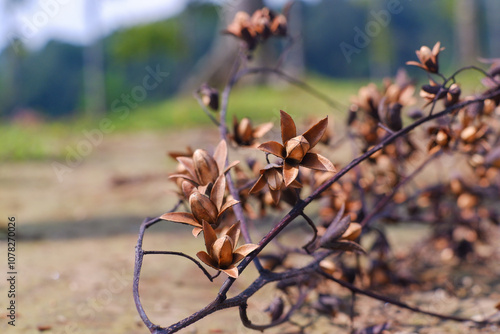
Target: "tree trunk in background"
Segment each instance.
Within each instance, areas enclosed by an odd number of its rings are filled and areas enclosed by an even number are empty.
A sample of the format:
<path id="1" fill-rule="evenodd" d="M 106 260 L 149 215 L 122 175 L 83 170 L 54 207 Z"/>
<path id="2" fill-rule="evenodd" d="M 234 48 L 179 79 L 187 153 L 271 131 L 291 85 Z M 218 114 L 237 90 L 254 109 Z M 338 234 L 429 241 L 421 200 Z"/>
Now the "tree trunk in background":
<path id="1" fill-rule="evenodd" d="M 299 78 L 303 76 L 305 71 L 304 49 L 303 40 L 303 3 L 300 1 L 295 1 L 293 5 L 291 6 L 288 17 L 288 34 L 294 39 L 293 44 L 288 53 L 284 61 L 283 68 L 284 72 L 294 77 Z"/>
<path id="2" fill-rule="evenodd" d="M 100 10 L 99 5 L 96 0 L 87 0 L 85 3 L 85 17 L 88 31 L 90 36 L 97 37 L 95 42 L 84 48 L 83 53 L 84 106 L 86 115 L 92 118 L 105 113 L 106 109 L 105 78 L 102 39 L 100 28 Z"/>
<path id="3" fill-rule="evenodd" d="M 382 24 L 375 19 L 372 13 L 380 13 L 380 11 L 388 12 L 385 6 L 386 1 L 374 0 L 367 6 L 366 23 L 359 28 L 366 33 L 367 25 L 370 27 L 378 27 L 379 31 L 371 37 L 370 43 L 366 49 L 362 49 L 361 52 L 368 52 L 369 69 L 370 77 L 373 79 L 377 79 L 391 76 L 395 73 L 391 73 L 391 67 L 394 57 L 394 50 L 392 42 L 393 41 L 391 28 L 392 14 L 389 13 L 387 25 Z"/>
<path id="4" fill-rule="evenodd" d="M 463 65 L 472 64 L 476 62 L 476 58 L 480 55 L 479 40 L 477 20 L 477 8 L 475 0 L 456 0 L 455 13 L 455 34 L 457 46 L 458 58 L 459 63 Z"/>
<path id="5" fill-rule="evenodd" d="M 486 0 L 485 5 L 487 25 L 488 39 L 488 45 L 489 51 L 488 56 L 497 58 L 500 57 L 500 20 L 498 19 L 498 15 L 500 12 L 500 1 L 496 0 Z"/>
<path id="6" fill-rule="evenodd" d="M 193 68 L 190 74 L 182 84 L 180 91 L 182 93 L 191 93 L 197 89 L 201 83 L 206 82 L 215 87 L 220 87 L 227 81 L 227 77 L 236 56 L 240 41 L 233 36 L 223 35 L 219 33 L 222 30 L 231 22 L 238 11 L 243 11 L 247 12 L 251 15 L 254 11 L 264 6 L 263 0 L 224 0 L 219 11 L 220 25 L 217 29 L 217 34 L 210 50 L 205 56 L 201 58 Z"/>

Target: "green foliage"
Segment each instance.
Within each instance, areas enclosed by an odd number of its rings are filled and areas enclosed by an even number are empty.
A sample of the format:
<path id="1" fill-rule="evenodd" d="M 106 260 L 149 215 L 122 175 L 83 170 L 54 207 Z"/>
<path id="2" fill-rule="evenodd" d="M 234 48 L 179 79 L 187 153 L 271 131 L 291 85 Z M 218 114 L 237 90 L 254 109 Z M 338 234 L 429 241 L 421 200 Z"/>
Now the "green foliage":
<path id="1" fill-rule="evenodd" d="M 163 54 L 177 59 L 187 52 L 187 47 L 184 41 L 185 37 L 177 19 L 158 22 L 134 27 L 124 30 L 118 32 L 110 42 L 110 56 L 118 61 L 127 62 L 140 60 L 147 61 L 152 54 Z"/>

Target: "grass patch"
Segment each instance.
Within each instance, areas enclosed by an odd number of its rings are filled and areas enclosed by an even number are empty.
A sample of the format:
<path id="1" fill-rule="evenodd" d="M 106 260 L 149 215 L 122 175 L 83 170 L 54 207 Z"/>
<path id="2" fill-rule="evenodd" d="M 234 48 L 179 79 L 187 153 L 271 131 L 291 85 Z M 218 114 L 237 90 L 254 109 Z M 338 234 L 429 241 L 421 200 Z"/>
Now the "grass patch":
<path id="1" fill-rule="evenodd" d="M 179 96 L 154 104 L 143 104 L 135 109 L 131 109 L 127 117 L 121 119 L 112 113 L 95 120 L 90 120 L 84 117 L 63 121 L 55 121 L 27 126 L 20 124 L 0 124 L 0 161 L 15 161 L 56 159 L 62 157 L 66 146 L 75 144 L 84 137 L 83 132 L 99 128 L 99 122 L 105 117 L 111 120 L 113 128 L 112 133 L 127 133 L 143 131 L 164 131 L 170 129 L 183 129 L 195 126 L 210 125 L 210 121 L 192 96 Z M 343 117 L 343 110 L 334 110 L 325 103 L 299 88 L 291 85 L 279 85 L 273 86 L 250 86 L 246 85 L 236 86 L 230 96 L 228 110 L 229 121 L 234 114 L 241 118 L 247 116 L 257 123 L 268 121 L 278 122 L 280 109 L 285 110 L 295 117 L 314 115 L 322 116 L 327 115 L 334 118 Z M 307 79 L 308 84 L 339 103 L 346 105 L 351 95 L 355 93 L 362 82 L 333 80 L 315 76 Z"/>
<path id="2" fill-rule="evenodd" d="M 163 131 L 171 129 L 184 129 L 196 126 L 212 124 L 202 111 L 196 100 L 191 96 L 178 96 L 158 103 L 150 104 L 142 103 L 135 109 L 131 109 L 127 117 L 122 119 L 112 113 L 95 120 L 91 120 L 81 117 L 64 121 L 48 122 L 31 126 L 26 126 L 15 124 L 0 124 L 0 161 L 13 161 L 38 160 L 59 158 L 63 156 L 64 148 L 69 145 L 74 145 L 83 138 L 83 130 L 99 129 L 99 122 L 105 117 L 110 118 L 113 128 L 112 133 L 126 133 L 144 131 Z M 340 104 L 341 108 L 335 109 L 300 88 L 290 85 L 284 85 L 262 86 L 237 85 L 230 94 L 228 109 L 229 122 L 235 114 L 240 118 L 247 116 L 257 123 L 271 121 L 279 123 L 279 110 L 284 109 L 296 119 L 309 116 L 323 117 L 328 114 L 334 122 L 344 121 L 350 96 L 355 95 L 361 86 L 367 84 L 368 80 L 340 80 L 311 75 L 305 81 L 312 87 Z M 481 74 L 471 71 L 462 73 L 457 79 L 462 83 L 463 91 L 469 93 L 481 90 Z"/>

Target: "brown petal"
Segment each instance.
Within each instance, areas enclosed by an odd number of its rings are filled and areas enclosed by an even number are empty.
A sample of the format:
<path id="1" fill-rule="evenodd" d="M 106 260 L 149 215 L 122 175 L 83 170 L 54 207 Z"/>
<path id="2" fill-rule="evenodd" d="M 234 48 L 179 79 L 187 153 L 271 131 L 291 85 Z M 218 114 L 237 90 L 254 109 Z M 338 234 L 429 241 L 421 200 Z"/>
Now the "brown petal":
<path id="1" fill-rule="evenodd" d="M 250 190 L 250 193 L 258 192 L 262 190 L 266 185 L 267 183 L 265 178 L 264 175 L 261 175 L 258 179 L 257 181 Z"/>
<path id="2" fill-rule="evenodd" d="M 353 241 L 358 238 L 362 231 L 362 226 L 358 223 L 353 222 L 348 226 L 347 230 L 343 233 L 342 238 L 343 239 Z"/>
<path id="3" fill-rule="evenodd" d="M 192 230 L 192 235 L 197 238 L 198 236 L 202 231 L 202 229 L 198 227 L 194 227 Z"/>
<path id="4" fill-rule="evenodd" d="M 289 114 L 282 110 L 280 110 L 281 126 L 281 130 L 282 142 L 285 143 L 290 139 L 296 136 L 296 127 L 294 122 L 292 118 Z"/>
<path id="5" fill-rule="evenodd" d="M 237 134 L 240 139 L 243 143 L 250 143 L 253 139 L 253 130 L 251 120 L 245 117 L 239 122 L 237 130 Z"/>
<path id="6" fill-rule="evenodd" d="M 191 182 L 184 180 L 181 185 L 182 190 L 185 198 L 188 199 L 191 194 L 196 190 L 196 187 Z"/>
<path id="7" fill-rule="evenodd" d="M 407 60 L 406 65 L 417 66 L 423 69 L 425 69 L 427 68 L 420 63 L 416 61 L 408 61 Z"/>
<path id="8" fill-rule="evenodd" d="M 275 168 L 271 168 L 271 169 L 266 170 L 265 175 L 270 190 L 280 190 L 283 184 L 283 176 L 279 170 Z"/>
<path id="9" fill-rule="evenodd" d="M 233 250 L 231 241 L 228 236 L 223 236 L 215 241 L 212 247 L 214 259 L 217 259 L 219 268 L 225 268 L 229 267 L 232 263 L 233 257 Z"/>
<path id="10" fill-rule="evenodd" d="M 193 178 L 191 175 L 183 174 L 172 174 L 167 177 L 170 179 L 175 179 L 180 178 L 197 183 L 197 178 Z"/>
<path id="11" fill-rule="evenodd" d="M 225 272 L 227 275 L 233 278 L 238 278 L 239 274 L 238 268 L 234 266 L 226 269 L 221 269 L 221 271 Z"/>
<path id="12" fill-rule="evenodd" d="M 215 205 L 219 212 L 222 206 L 226 187 L 226 179 L 224 174 L 221 174 L 217 179 L 211 191 L 210 198 L 210 199 Z"/>
<path id="13" fill-rule="evenodd" d="M 326 117 L 314 125 L 308 130 L 303 134 L 303 135 L 309 143 L 311 149 L 312 148 L 320 141 L 320 140 L 323 136 L 327 128 L 328 122 L 328 117 Z"/>
<path id="14" fill-rule="evenodd" d="M 272 121 L 267 123 L 261 124 L 254 128 L 253 134 L 254 138 L 260 138 L 263 136 L 272 129 L 273 125 Z"/>
<path id="15" fill-rule="evenodd" d="M 224 204 L 221 209 L 218 216 L 220 217 L 226 210 L 235 205 L 239 203 L 241 203 L 240 202 L 234 199 L 228 199 Z"/>
<path id="16" fill-rule="evenodd" d="M 336 169 L 332 163 L 325 157 L 319 154 L 313 153 L 307 153 L 302 160 L 300 164 L 300 165 L 305 167 L 308 168 L 316 170 L 332 172 L 336 172 Z"/>
<path id="17" fill-rule="evenodd" d="M 442 48 L 441 48 L 439 40 L 434 46 L 432 50 L 432 54 L 435 56 L 438 55 L 439 52 L 445 49 L 444 47 Z"/>
<path id="18" fill-rule="evenodd" d="M 288 187 L 292 188 L 296 188 L 298 189 L 302 188 L 302 184 L 296 180 L 294 180 Z"/>
<path id="19" fill-rule="evenodd" d="M 349 215 L 338 221 L 338 213 L 337 216 L 330 224 L 327 228 L 320 240 L 320 245 L 323 247 L 327 247 L 331 243 L 337 241 L 346 231 L 351 223 Z M 342 209 L 339 213 L 340 214 L 342 213 Z"/>
<path id="20" fill-rule="evenodd" d="M 219 270 L 219 269 L 216 264 L 210 256 L 210 255 L 205 252 L 205 251 L 201 251 L 196 254 L 199 259 L 204 263 L 209 266 L 215 269 Z"/>
<path id="21" fill-rule="evenodd" d="M 233 254 L 233 264 L 235 264 L 240 261 L 258 248 L 259 246 L 255 244 L 244 244 L 236 249 Z"/>
<path id="22" fill-rule="evenodd" d="M 270 189 L 270 193 L 274 203 L 275 204 L 277 205 L 279 203 L 281 195 L 281 190 L 274 190 Z"/>
<path id="23" fill-rule="evenodd" d="M 188 157 L 177 157 L 177 159 L 186 169 L 193 179 L 197 179 L 193 159 Z"/>
<path id="24" fill-rule="evenodd" d="M 213 245 L 217 239 L 217 236 L 212 226 L 205 221 L 203 221 L 203 227 L 204 237 L 206 248 L 210 255 L 212 255 L 212 251 Z"/>
<path id="25" fill-rule="evenodd" d="M 217 146 L 214 153 L 213 157 L 215 160 L 218 167 L 219 171 L 220 172 L 224 171 L 224 168 L 226 164 L 227 156 L 227 144 L 225 140 L 221 140 L 221 141 Z"/>
<path id="26" fill-rule="evenodd" d="M 285 149 L 283 145 L 275 141 L 270 141 L 263 143 L 257 148 L 263 151 L 274 155 L 279 157 L 283 159 L 285 158 Z"/>
<path id="27" fill-rule="evenodd" d="M 292 164 L 288 162 L 285 160 L 283 168 L 283 173 L 285 184 L 287 187 L 297 178 L 299 171 L 299 165 L 297 164 Z"/>
<path id="28" fill-rule="evenodd" d="M 226 174 L 229 170 L 241 162 L 237 160 L 232 162 L 228 165 L 224 171 L 224 174 Z"/>
<path id="29" fill-rule="evenodd" d="M 169 212 L 171 213 L 166 213 L 161 216 L 160 215 L 160 219 L 166 220 L 178 223 L 182 223 L 190 225 L 197 227 L 201 227 L 201 225 L 195 218 L 192 213 L 178 212 Z"/>
<path id="30" fill-rule="evenodd" d="M 240 234 L 240 223 L 238 220 L 238 222 L 234 224 L 227 230 L 225 234 L 232 240 L 233 248 L 233 250 L 236 246 L 238 242 Z"/>
<path id="31" fill-rule="evenodd" d="M 333 250 L 351 251 L 353 252 L 362 254 L 366 254 L 366 252 L 361 245 L 358 244 L 354 242 L 346 240 L 342 240 L 344 241 L 339 241 L 331 243 L 326 246 L 321 247 Z"/>

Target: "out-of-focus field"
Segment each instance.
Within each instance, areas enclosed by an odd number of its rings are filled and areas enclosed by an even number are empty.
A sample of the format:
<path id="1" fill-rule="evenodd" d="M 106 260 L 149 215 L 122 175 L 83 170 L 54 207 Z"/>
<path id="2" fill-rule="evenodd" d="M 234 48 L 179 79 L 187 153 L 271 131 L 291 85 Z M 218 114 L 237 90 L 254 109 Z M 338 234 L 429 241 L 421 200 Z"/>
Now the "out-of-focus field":
<path id="1" fill-rule="evenodd" d="M 0 214 L 4 217 L 15 216 L 17 221 L 17 241 L 16 256 L 18 276 L 17 293 L 18 316 L 15 329 L 6 324 L 7 281 L 0 279 L 0 333 L 40 333 L 39 329 L 48 328 L 47 333 L 147 333 L 138 315 L 132 297 L 132 276 L 135 246 L 139 224 L 147 216 L 156 216 L 170 209 L 176 200 L 167 176 L 177 165 L 165 155 L 168 150 L 183 150 L 187 145 L 211 149 L 218 143 L 216 128 L 198 124 L 196 120 L 205 117 L 195 103 L 183 101 L 167 102 L 156 110 L 149 110 L 147 116 L 133 116 L 122 124 L 116 121 L 116 130 L 104 137 L 81 162 L 58 176 L 51 164 L 55 161 L 64 163 L 67 146 L 75 148 L 84 137 L 81 131 L 93 129 L 84 124 L 72 125 L 71 131 L 61 125 L 35 125 L 31 128 L 10 129 L 8 133 L 16 143 L 8 143 L 13 151 L 2 148 L 3 156 L 20 153 L 0 165 Z M 141 294 L 146 309 L 153 321 L 166 326 L 185 317 L 212 301 L 225 277 L 220 277 L 213 283 L 209 283 L 194 264 L 175 257 L 155 256 L 146 258 L 141 283 Z M 464 316 L 478 316 L 492 314 L 495 303 L 500 301 L 499 282 L 485 278 L 495 274 L 500 277 L 498 262 L 489 268 L 464 267 L 460 273 L 450 271 L 448 275 L 468 276 L 474 294 L 461 299 L 441 289 L 422 292 L 410 289 L 396 292 L 406 302 L 444 313 L 454 313 Z M 358 296 L 356 328 L 391 320 L 390 333 L 497 333 L 498 327 L 476 329 L 467 324 L 439 322 L 435 319 Z M 279 102 L 258 89 L 246 91 L 262 104 L 257 107 L 240 101 L 237 94 L 230 101 L 239 115 L 256 113 L 257 119 L 278 121 L 277 112 L 280 108 L 299 116 L 301 112 L 319 115 L 329 114 L 332 121 L 343 123 L 343 118 L 317 100 L 307 104 L 295 88 L 287 87 Z M 191 237 L 189 227 L 166 223 L 155 227 L 146 236 L 144 249 L 183 251 L 193 256 L 203 248 L 203 240 Z M 252 333 L 240 324 L 237 309 L 217 313 L 186 329 L 182 333 Z M 412 251 L 412 244 L 427 233 L 424 228 L 393 228 L 389 235 L 401 255 Z M 340 312 L 331 324 L 325 317 L 319 317 L 304 333 L 349 333 L 349 317 Z M 265 324 L 269 319 L 262 311 L 275 293 L 270 287 L 255 296 L 250 306 L 252 321 Z M 241 291 L 256 275 L 250 268 L 234 285 L 231 294 Z M 335 90 L 345 104 L 349 95 L 355 92 L 354 85 Z M 307 242 L 308 234 L 292 232 L 290 241 L 300 243 Z M 285 327 L 268 333 L 297 333 L 296 327 Z M 6 267 L 6 244 L 2 236 L 0 255 Z M 349 293 L 333 286 L 332 291 L 348 298 Z M 186 108 L 168 113 L 184 103 Z M 180 117 L 172 125 L 168 117 Z M 279 137 L 276 126 L 270 136 Z M 491 256 L 499 257 L 498 250 Z M 269 226 L 259 229 L 263 233 Z M 30 135 L 24 139 L 18 135 Z M 131 130 L 136 125 L 139 130 Z"/>

